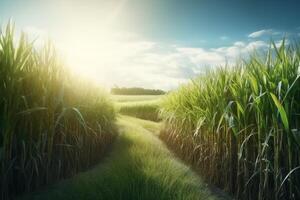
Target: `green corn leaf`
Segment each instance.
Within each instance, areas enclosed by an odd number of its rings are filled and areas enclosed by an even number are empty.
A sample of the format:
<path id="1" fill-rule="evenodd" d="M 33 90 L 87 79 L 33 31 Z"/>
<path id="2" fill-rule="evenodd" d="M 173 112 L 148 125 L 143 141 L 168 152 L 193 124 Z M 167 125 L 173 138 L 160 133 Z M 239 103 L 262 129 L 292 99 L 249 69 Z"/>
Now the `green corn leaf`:
<path id="1" fill-rule="evenodd" d="M 33 108 L 27 109 L 18 113 L 19 114 L 24 114 L 22 115 L 29 114 L 30 114 L 34 112 L 39 111 L 47 110 L 47 108 L 45 107 L 37 107 Z"/>
<path id="2" fill-rule="evenodd" d="M 86 132 L 87 125 L 83 116 L 79 110 L 78 108 L 73 107 L 70 109 L 74 112 L 75 112 L 76 115 L 78 120 L 79 120 L 80 124 L 82 125 Z"/>
<path id="3" fill-rule="evenodd" d="M 270 93 L 271 97 L 272 97 L 273 101 L 275 104 L 278 110 L 282 121 L 285 129 L 287 132 L 289 129 L 289 124 L 286 112 L 285 112 L 284 108 L 276 96 L 272 93 Z"/>

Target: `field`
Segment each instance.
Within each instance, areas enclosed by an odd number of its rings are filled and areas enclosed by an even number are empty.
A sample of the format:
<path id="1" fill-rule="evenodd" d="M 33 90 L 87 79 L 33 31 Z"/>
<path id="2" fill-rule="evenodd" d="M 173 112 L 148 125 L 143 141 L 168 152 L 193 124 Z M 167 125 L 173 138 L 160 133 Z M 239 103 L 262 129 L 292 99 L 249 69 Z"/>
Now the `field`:
<path id="1" fill-rule="evenodd" d="M 160 120 L 159 113 L 159 106 L 161 99 L 164 95 L 113 95 L 113 99 L 117 102 L 116 105 L 116 109 L 122 114 L 131 116 L 143 119 L 155 121 L 159 121 Z"/>
<path id="2" fill-rule="evenodd" d="M 196 200 L 200 199 L 215 200 L 227 199 L 227 197 L 214 194 L 199 177 L 186 166 L 177 159 L 171 153 L 156 136 L 159 133 L 160 125 L 154 122 L 147 121 L 125 116 L 121 116 L 118 120 L 118 124 L 120 128 L 120 136 L 115 144 L 112 152 L 101 164 L 92 169 L 73 178 L 47 188 L 47 189 L 19 198 L 23 200 L 55 199 L 59 200 L 76 199 L 106 199 L 125 200 L 129 199 L 144 200 L 162 199 L 167 200 Z"/>
<path id="3" fill-rule="evenodd" d="M 202 181 L 200 177 L 173 155 L 158 138 L 162 124 L 153 121 L 159 121 L 158 112 L 162 96 L 115 96 L 111 97 L 102 89 L 87 81 L 76 79 L 60 61 L 53 47 L 49 43 L 42 49 L 36 49 L 27 41 L 25 35 L 18 39 L 19 44 L 15 44 L 13 26 L 9 24 L 0 37 L 0 73 L 1 84 L 0 115 L 1 119 L 0 158 L 0 184 L 1 199 L 139 199 L 192 199 L 227 199 L 226 195 L 215 193 Z M 131 115 L 135 117 L 123 116 L 121 114 Z M 134 117 L 148 119 L 143 120 Z"/>
<path id="4" fill-rule="evenodd" d="M 237 199 L 300 199 L 300 158 L 299 115 L 300 87 L 299 74 L 300 50 L 298 44 L 286 46 L 284 41 L 278 49 L 274 43 L 270 48 L 268 53 L 260 55 L 252 55 L 248 61 L 238 63 L 233 67 L 218 68 L 203 75 L 189 84 L 183 86 L 177 91 L 169 95 L 162 103 L 162 115 L 166 125 L 160 137 L 183 159 L 194 167 L 210 183 L 214 184 L 235 195 Z"/>
<path id="5" fill-rule="evenodd" d="M 19 194 L 32 191 L 42 186 L 71 176 L 96 164 L 103 156 L 116 137 L 117 131 L 115 123 L 116 115 L 113 105 L 108 96 L 101 88 L 94 86 L 88 82 L 79 80 L 70 74 L 59 60 L 53 47 L 49 43 L 41 50 L 34 49 L 32 43 L 26 40 L 26 36 L 22 35 L 16 44 L 12 25 L 9 24 L 4 31 L 0 33 L 0 89 L 1 93 L 0 104 L 0 199 L 10 199 Z"/>
<path id="6" fill-rule="evenodd" d="M 136 102 L 155 101 L 160 99 L 160 98 L 164 95 L 112 95 L 112 99 L 116 102 L 119 103 L 123 103 L 123 102 L 127 103 Z"/>
<path id="7" fill-rule="evenodd" d="M 271 42 L 268 51 L 255 52 L 249 55 L 243 60 L 231 65 L 214 67 L 173 91 L 163 95 L 110 95 L 100 86 L 74 75 L 60 59 L 54 47 L 47 42 L 43 48 L 36 48 L 23 33 L 19 38 L 15 38 L 14 26 L 9 23 L 0 35 L 0 199 L 64 199 L 161 200 L 181 200 L 224 199 L 263 200 L 300 199 L 300 69 L 300 46 L 298 42 L 286 44 L 284 39 L 280 45 Z M 138 88 L 139 91 L 164 92 L 159 90 Z"/>

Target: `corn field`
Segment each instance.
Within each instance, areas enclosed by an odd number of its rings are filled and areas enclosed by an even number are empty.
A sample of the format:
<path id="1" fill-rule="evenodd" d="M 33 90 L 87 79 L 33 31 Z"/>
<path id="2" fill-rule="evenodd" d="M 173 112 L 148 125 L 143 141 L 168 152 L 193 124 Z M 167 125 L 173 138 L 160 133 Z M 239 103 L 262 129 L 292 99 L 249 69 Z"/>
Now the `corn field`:
<path id="1" fill-rule="evenodd" d="M 161 114 L 165 122 L 165 128 L 161 132 L 160 136 L 167 144 L 173 150 L 184 160 L 190 163 L 209 183 L 214 184 L 229 192 L 238 199 L 300 199 L 300 112 L 300 52 L 299 43 L 286 44 L 284 40 L 279 48 L 272 42 L 268 52 L 256 52 L 244 61 L 238 62 L 233 66 L 226 66 L 213 69 L 172 93 L 163 100 Z"/>
<path id="2" fill-rule="evenodd" d="M 41 186 L 75 174 L 79 171 L 89 167 L 97 162 L 115 138 L 115 111 L 104 91 L 84 81 L 77 80 L 75 76 L 68 72 L 67 68 L 63 66 L 52 45 L 48 44 L 43 48 L 38 48 L 22 34 L 19 39 L 14 36 L 14 28 L 13 24 L 8 24 L 0 34 L 0 195 L 0 199 L 8 199 L 24 192 L 31 191 Z"/>

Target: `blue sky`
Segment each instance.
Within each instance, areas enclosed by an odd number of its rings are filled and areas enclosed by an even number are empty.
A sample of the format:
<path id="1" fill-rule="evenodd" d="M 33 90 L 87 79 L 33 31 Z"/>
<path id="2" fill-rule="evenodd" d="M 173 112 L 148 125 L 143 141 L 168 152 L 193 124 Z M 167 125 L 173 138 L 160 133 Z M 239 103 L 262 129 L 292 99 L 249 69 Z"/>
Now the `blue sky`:
<path id="1" fill-rule="evenodd" d="M 284 32 L 287 31 L 294 31 L 299 26 L 300 12 L 300 1 L 292 0 L 187 0 L 143 1 L 136 0 L 133 6 L 128 3 L 127 7 L 131 14 L 129 23 L 131 28 L 140 27 L 138 31 L 142 34 L 152 39 L 166 41 L 177 41 L 182 43 L 196 46 L 201 45 L 201 40 L 207 41 L 207 47 L 219 46 L 227 43 L 217 40 L 224 36 L 233 41 L 244 39 L 249 33 L 264 29 L 273 29 Z"/>
<path id="2" fill-rule="evenodd" d="M 254 49 L 267 48 L 268 42 L 272 37 L 278 44 L 284 35 L 291 39 L 298 38 L 300 33 L 300 1 L 292 0 L 187 0 L 98 0 L 74 1 L 68 0 L 39 0 L 0 0 L 0 24 L 5 24 L 9 18 L 13 19 L 18 29 L 26 32 L 33 38 L 39 37 L 41 44 L 43 39 L 51 38 L 61 51 L 68 64 L 76 72 L 107 86 L 117 85 L 122 86 L 138 86 L 169 89 L 176 87 L 180 83 L 185 82 L 201 73 L 205 68 L 223 64 L 229 61 L 233 62 L 236 58 L 247 54 Z"/>

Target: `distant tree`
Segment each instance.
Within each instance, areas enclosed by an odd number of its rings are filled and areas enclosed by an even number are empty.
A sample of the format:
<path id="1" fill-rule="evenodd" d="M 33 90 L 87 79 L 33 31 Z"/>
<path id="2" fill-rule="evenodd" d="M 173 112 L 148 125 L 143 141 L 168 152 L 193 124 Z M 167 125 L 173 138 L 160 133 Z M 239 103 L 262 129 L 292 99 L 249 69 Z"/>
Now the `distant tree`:
<path id="1" fill-rule="evenodd" d="M 148 89 L 137 87 L 128 88 L 124 87 L 113 87 L 115 88 L 111 88 L 111 94 L 122 95 L 161 95 L 166 93 L 165 91 L 157 89 Z"/>

